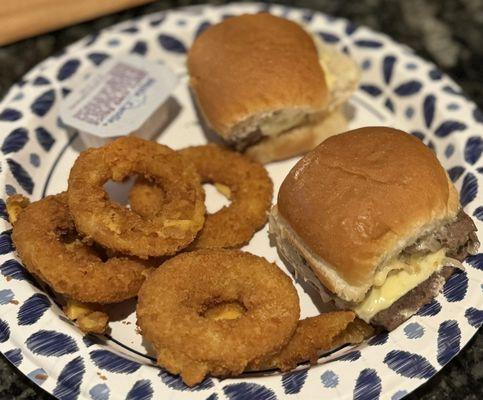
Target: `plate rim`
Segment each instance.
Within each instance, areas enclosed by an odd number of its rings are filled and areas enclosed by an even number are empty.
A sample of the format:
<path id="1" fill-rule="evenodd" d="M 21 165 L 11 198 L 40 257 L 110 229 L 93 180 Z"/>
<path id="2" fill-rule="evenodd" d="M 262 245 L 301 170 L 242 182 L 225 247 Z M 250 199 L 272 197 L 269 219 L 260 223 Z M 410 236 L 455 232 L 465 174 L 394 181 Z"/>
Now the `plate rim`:
<path id="1" fill-rule="evenodd" d="M 265 3 L 231 3 L 220 5 L 199 5 L 167 9 L 135 18 L 135 20 L 142 20 L 152 18 L 155 16 L 172 12 L 180 12 L 187 11 L 198 8 L 203 9 L 207 8 L 214 9 L 247 8 L 253 6 L 265 6 Z M 397 42 L 388 35 L 384 33 L 378 32 L 364 26 L 357 26 L 366 29 L 369 33 L 379 35 L 386 38 L 391 45 L 405 48 L 420 62 L 426 63 L 439 71 L 439 68 L 433 63 L 419 56 L 411 49 L 405 45 Z M 328 17 L 326 14 L 320 11 L 303 8 L 274 4 L 270 4 L 271 8 L 278 7 L 291 10 L 295 10 L 317 14 Z M 8 100 L 13 91 L 21 87 L 18 82 L 11 86 L 0 103 L 0 110 L 4 109 L 9 103 Z M 102 29 L 98 33 L 100 34 L 106 31 L 116 31 L 120 29 L 125 25 L 132 24 L 133 18 Z M 33 71 L 37 71 L 42 65 L 43 67 L 57 58 L 50 56 L 29 70 L 24 76 L 30 76 Z M 66 55 L 72 49 L 79 45 L 90 36 L 86 36 L 64 48 Z M 472 101 L 461 91 L 466 107 L 473 107 L 478 109 L 478 106 Z M 35 366 L 37 365 L 31 360 L 39 358 L 34 356 L 29 352 L 23 352 L 24 360 L 27 359 Z M 449 76 L 441 71 L 443 77 L 451 83 L 457 88 L 461 90 L 460 86 Z M 472 335 L 468 339 L 460 350 L 460 352 L 465 348 L 470 340 L 478 330 L 475 328 Z M 27 376 L 26 371 L 16 366 L 6 357 L 11 364 L 24 375 Z M 344 18 L 337 17 L 333 19 L 344 22 L 344 24 L 353 23 Z M 85 394 L 87 400 L 88 394 L 81 391 L 78 398 L 81 398 Z M 2 179 L 5 179 L 6 169 L 5 167 L 1 174 Z M 444 367 L 438 365 L 437 373 Z M 0 159 L 3 161 L 7 158 L 3 154 Z M 49 374 L 46 382 L 53 377 Z M 23 348 L 15 344 L 14 348 Z M 429 380 L 425 378 L 421 385 Z M 418 385 L 410 390 L 414 390 Z M 21 366 L 26 365 L 22 362 Z M 479 195 L 477 199 L 482 198 Z M 46 391 L 43 387 L 38 385 L 40 387 Z M 12 340 L 9 337 L 8 341 Z M 460 353 L 458 352 L 453 357 Z M 55 81 L 53 85 L 55 88 Z M 1 136 L 3 139 L 3 132 Z M 87 353 L 83 355 L 87 356 Z"/>

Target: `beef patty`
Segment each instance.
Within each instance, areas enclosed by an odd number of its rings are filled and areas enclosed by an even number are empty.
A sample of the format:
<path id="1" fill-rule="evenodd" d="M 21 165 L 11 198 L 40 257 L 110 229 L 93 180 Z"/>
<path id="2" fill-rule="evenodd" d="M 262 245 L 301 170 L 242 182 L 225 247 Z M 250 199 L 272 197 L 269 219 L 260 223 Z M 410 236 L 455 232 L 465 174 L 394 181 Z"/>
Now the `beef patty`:
<path id="1" fill-rule="evenodd" d="M 448 249 L 447 256 L 462 261 L 469 255 L 477 252 L 479 244 L 476 234 L 476 227 L 473 221 L 465 212 L 461 210 L 458 215 L 455 221 L 444 226 L 439 230 L 432 233 L 420 239 L 413 245 L 408 247 L 404 251 L 411 254 L 417 251 L 435 251 L 440 248 L 445 247 Z M 442 288 L 446 280 L 452 273 L 454 269 L 448 266 L 444 266 L 440 271 L 434 273 L 425 281 L 407 293 L 399 299 L 388 308 L 377 313 L 370 321 L 373 325 L 381 326 L 390 331 L 394 329 L 416 312 L 422 306 L 426 304 L 438 294 Z"/>
<path id="2" fill-rule="evenodd" d="M 426 280 L 400 298 L 388 308 L 377 313 L 370 321 L 372 325 L 383 327 L 389 331 L 393 330 L 419 310 L 419 308 L 428 303 L 440 292 L 445 282 L 454 271 L 454 267 L 445 266 L 439 271 L 433 274 Z"/>
<path id="3" fill-rule="evenodd" d="M 447 256 L 462 262 L 469 254 L 476 254 L 479 244 L 477 237 L 475 233 L 477 229 L 472 220 L 464 211 L 460 211 L 456 220 L 421 238 L 402 252 L 407 254 L 436 252 L 444 246 L 447 250 Z M 431 301 L 441 290 L 446 280 L 453 273 L 454 268 L 450 266 L 445 266 L 438 271 L 434 273 L 426 280 L 400 298 L 388 308 L 377 313 L 370 321 L 372 325 L 380 326 L 390 331 L 394 329 L 416 312 L 419 308 Z M 306 260 L 288 240 L 281 238 L 278 247 L 282 258 L 288 260 L 289 264 L 293 266 L 295 275 L 311 285 L 320 295 L 324 302 L 332 301 L 337 308 L 349 310 L 354 308 L 354 303 L 344 301 L 328 291 L 318 279 Z"/>
<path id="4" fill-rule="evenodd" d="M 476 234 L 476 226 L 470 217 L 461 209 L 455 221 L 444 226 L 440 229 L 430 233 L 420 238 L 412 245 L 407 247 L 404 252 L 410 254 L 418 252 L 433 252 L 438 250 L 439 248 L 446 247 L 448 250 L 447 256 L 462 261 L 470 254 L 475 254 L 479 246 L 479 243 Z"/>

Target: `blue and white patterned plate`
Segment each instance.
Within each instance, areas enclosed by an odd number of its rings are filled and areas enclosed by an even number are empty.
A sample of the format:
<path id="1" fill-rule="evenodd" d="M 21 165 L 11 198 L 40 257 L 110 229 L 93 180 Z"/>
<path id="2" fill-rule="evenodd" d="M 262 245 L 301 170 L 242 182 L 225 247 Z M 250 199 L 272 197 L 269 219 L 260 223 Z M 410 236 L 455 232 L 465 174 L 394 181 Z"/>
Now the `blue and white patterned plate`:
<path id="1" fill-rule="evenodd" d="M 466 272 L 458 272 L 450 278 L 438 298 L 393 332 L 380 335 L 359 346 L 344 349 L 320 360 L 317 366 L 285 374 L 247 375 L 234 379 L 206 379 L 202 384 L 190 389 L 177 378 L 152 365 L 152 359 L 135 330 L 134 302 L 128 302 L 113 310 L 115 317 L 110 335 L 105 338 L 86 337 L 66 320 L 52 298 L 38 288 L 17 259 L 10 238 L 11 227 L 7 219 L 4 200 L 0 200 L 0 351 L 30 379 L 60 399 L 202 399 L 279 399 L 284 398 L 399 399 L 429 379 L 454 357 L 469 340 L 483 322 L 483 254 L 471 257 L 466 264 Z M 220 7 L 206 6 L 175 10 L 146 16 L 109 28 L 69 46 L 64 52 L 41 63 L 12 88 L 0 106 L 1 157 L 0 198 L 16 192 L 27 194 L 33 199 L 65 189 L 69 170 L 82 145 L 77 136 L 67 131 L 58 117 L 59 105 L 72 88 L 107 58 L 128 53 L 136 53 L 148 59 L 166 62 L 179 76 L 181 81 L 174 94 L 182 109 L 158 140 L 175 148 L 204 143 L 206 139 L 200 129 L 186 85 L 185 54 L 193 40 L 205 27 L 231 15 L 267 9 L 259 4 L 233 4 Z M 273 6 L 268 11 L 303 23 L 324 40 L 349 53 L 363 69 L 362 85 L 351 101 L 356 113 L 350 127 L 381 124 L 394 126 L 412 133 L 434 149 L 460 191 L 462 204 L 483 232 L 483 208 L 478 186 L 482 184 L 483 160 L 482 128 L 483 114 L 464 95 L 456 84 L 433 65 L 418 58 L 412 50 L 368 29 L 312 11 Z M 246 249 L 276 262 L 283 267 L 274 248 L 270 247 L 265 229 L 257 234 Z M 270 164 L 268 168 L 277 188 L 296 160 Z M 316 315 L 317 309 L 303 289 L 298 286 L 303 316 Z"/>

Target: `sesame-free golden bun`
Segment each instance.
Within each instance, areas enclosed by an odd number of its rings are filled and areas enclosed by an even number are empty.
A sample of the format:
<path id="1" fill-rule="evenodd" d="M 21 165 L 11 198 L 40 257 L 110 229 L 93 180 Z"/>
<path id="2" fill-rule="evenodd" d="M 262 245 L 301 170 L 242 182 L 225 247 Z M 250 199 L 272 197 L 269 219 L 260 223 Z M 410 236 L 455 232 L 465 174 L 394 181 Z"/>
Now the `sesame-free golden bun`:
<path id="1" fill-rule="evenodd" d="M 456 190 L 433 152 L 418 139 L 402 131 L 386 127 L 365 127 L 330 137 L 302 158 L 294 167 L 282 183 L 278 196 L 278 204 L 273 208 L 271 218 L 271 231 L 283 236 L 299 253 L 325 287 L 346 301 L 360 301 L 373 284 L 375 272 L 381 265 L 419 237 L 438 228 L 456 217 L 460 206 Z"/>
<path id="2" fill-rule="evenodd" d="M 347 130 L 347 118 L 341 109 L 357 88 L 360 78 L 360 71 L 355 61 L 335 47 L 324 43 L 314 34 L 306 31 L 304 27 L 292 21 L 265 13 L 231 17 L 208 28 L 196 38 L 188 53 L 187 63 L 190 80 L 190 89 L 197 109 L 206 129 L 218 135 L 228 144 L 258 162 L 265 163 L 305 154 L 326 138 Z"/>
<path id="3" fill-rule="evenodd" d="M 300 109 L 306 112 L 315 112 L 325 108 L 329 100 L 329 94 L 323 71 L 319 63 L 317 49 L 311 36 L 297 23 L 265 13 L 247 14 L 230 18 L 205 30 L 194 42 L 189 51 L 187 63 L 190 76 L 190 83 L 204 116 L 215 131 L 226 139 L 244 129 L 238 125 L 242 122 L 250 123 L 246 120 L 261 118 L 264 114 L 285 109 Z"/>

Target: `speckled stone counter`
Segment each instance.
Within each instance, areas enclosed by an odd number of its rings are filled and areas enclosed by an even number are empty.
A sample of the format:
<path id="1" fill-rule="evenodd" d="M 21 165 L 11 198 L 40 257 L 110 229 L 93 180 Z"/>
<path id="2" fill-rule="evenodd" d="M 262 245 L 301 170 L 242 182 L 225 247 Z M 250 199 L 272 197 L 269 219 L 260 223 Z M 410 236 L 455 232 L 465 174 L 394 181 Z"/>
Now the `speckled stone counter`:
<path id="1" fill-rule="evenodd" d="M 483 47 L 481 43 L 483 28 L 483 0 L 407 0 L 403 1 L 375 0 L 341 1 L 325 0 L 288 1 L 280 0 L 278 3 L 315 9 L 333 15 L 347 18 L 357 24 L 366 25 L 375 30 L 385 32 L 396 40 L 412 47 L 423 57 L 436 63 L 459 84 L 470 98 L 483 108 L 483 86 L 481 82 L 483 75 Z M 148 5 L 95 20 L 0 48 L 0 99 L 10 86 L 37 63 L 60 50 L 67 45 L 92 32 L 132 17 L 178 6 L 202 3 L 194 1 L 159 1 Z M 483 336 L 481 329 L 461 353 L 454 359 L 435 377 L 407 398 L 412 400 L 483 399 Z M 0 356 L 0 400 L 20 399 L 25 400 L 44 400 L 53 398 L 33 384 Z"/>

